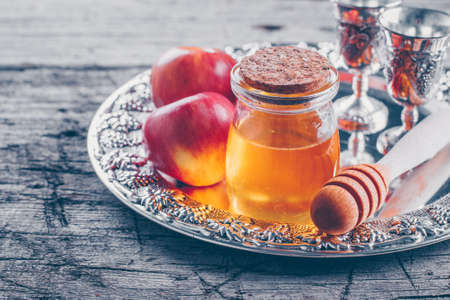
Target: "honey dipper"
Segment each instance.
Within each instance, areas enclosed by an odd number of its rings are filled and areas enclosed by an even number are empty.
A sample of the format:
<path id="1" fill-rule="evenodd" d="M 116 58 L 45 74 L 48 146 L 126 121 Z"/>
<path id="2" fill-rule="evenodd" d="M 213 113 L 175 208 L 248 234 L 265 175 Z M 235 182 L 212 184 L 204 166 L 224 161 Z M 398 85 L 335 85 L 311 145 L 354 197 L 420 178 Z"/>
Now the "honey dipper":
<path id="1" fill-rule="evenodd" d="M 434 113 L 421 122 L 410 131 L 380 160 L 374 164 L 363 164 L 342 168 L 337 175 L 326 182 L 314 199 L 310 211 L 312 220 L 321 231 L 334 235 L 343 234 L 353 229 L 375 213 L 381 206 L 385 200 L 391 180 L 429 159 L 450 142 L 450 110 L 446 110 Z"/>

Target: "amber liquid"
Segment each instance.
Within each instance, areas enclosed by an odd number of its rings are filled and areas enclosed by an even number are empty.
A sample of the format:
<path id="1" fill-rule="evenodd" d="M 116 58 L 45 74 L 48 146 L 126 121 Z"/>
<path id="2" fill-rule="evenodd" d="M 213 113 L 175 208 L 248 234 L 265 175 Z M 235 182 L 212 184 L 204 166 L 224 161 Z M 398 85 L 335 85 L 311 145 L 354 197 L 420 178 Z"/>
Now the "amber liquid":
<path id="1" fill-rule="evenodd" d="M 315 115 L 306 120 L 304 116 L 296 116 L 287 121 L 275 118 L 264 120 L 263 127 L 257 117 L 249 117 L 236 126 L 231 126 L 227 149 L 226 172 L 227 188 L 230 199 L 230 208 L 236 213 L 263 220 L 275 222 L 284 222 L 302 224 L 308 224 L 312 223 L 309 213 L 310 204 L 322 185 L 335 174 L 339 167 L 339 138 L 337 130 L 327 138 L 319 140 L 317 129 L 320 119 Z"/>

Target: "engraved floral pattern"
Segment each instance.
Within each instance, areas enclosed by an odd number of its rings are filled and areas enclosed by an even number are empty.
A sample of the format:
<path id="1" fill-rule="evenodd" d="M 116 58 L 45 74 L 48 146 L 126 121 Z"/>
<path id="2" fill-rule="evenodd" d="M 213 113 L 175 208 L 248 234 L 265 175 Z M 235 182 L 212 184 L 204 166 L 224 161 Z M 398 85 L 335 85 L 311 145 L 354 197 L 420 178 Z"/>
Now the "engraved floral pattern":
<path id="1" fill-rule="evenodd" d="M 147 71 L 134 78 L 111 95 L 99 109 L 92 122 L 88 138 L 88 149 L 92 163 L 99 177 L 120 200 L 149 219 L 169 228 L 193 237 L 228 246 L 258 252 L 280 255 L 311 257 L 316 256 L 326 257 L 371 255 L 409 249 L 450 238 L 450 194 L 422 209 L 398 217 L 367 222 L 348 233 L 340 236 L 327 236 L 311 225 L 303 225 L 268 223 L 243 216 L 234 215 L 227 211 L 199 203 L 185 195 L 178 189 L 168 187 L 154 169 L 151 162 L 147 160 L 140 130 L 147 114 L 154 109 L 151 99 L 149 76 L 151 71 Z M 272 45 L 268 43 L 259 44 L 253 43 L 236 48 L 228 47 L 224 50 L 238 58 L 252 53 L 259 48 Z M 339 57 L 332 43 L 321 43 L 314 45 L 301 43 L 301 46 L 315 49 L 333 60 Z M 447 95 L 443 97 L 448 99 L 448 87 L 444 87 L 440 90 Z"/>

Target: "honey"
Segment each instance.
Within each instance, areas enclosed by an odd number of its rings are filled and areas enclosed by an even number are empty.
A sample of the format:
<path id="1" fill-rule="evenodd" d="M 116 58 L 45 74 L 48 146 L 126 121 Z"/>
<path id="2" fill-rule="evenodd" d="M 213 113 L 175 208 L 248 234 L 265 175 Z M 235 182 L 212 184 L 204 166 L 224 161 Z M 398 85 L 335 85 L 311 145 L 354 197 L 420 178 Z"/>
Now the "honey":
<path id="1" fill-rule="evenodd" d="M 337 130 L 329 137 L 319 140 L 314 133 L 313 126 L 309 128 L 302 123 L 314 124 L 314 120 L 306 120 L 304 115 L 290 116 L 291 120 L 283 120 L 283 122 L 266 116 L 266 125 L 272 128 L 271 130 L 258 130 L 260 122 L 257 117 L 250 117 L 230 129 L 227 151 L 227 185 L 230 198 L 230 205 L 235 212 L 262 220 L 306 224 L 312 222 L 309 215 L 309 208 L 312 200 L 321 187 L 330 177 L 334 176 L 338 168 L 339 148 L 339 139 Z M 289 124 L 298 124 L 290 130 L 281 128 Z M 319 120 L 317 115 L 314 119 Z"/>
<path id="2" fill-rule="evenodd" d="M 311 224 L 310 210 L 311 202 L 324 183 L 337 173 L 339 166 L 339 138 L 336 121 L 331 100 L 337 93 L 338 83 L 337 71 L 331 67 L 326 59 L 314 51 L 293 47 L 274 47 L 256 51 L 254 55 L 245 58 L 231 71 L 231 85 L 236 98 L 236 115 L 229 132 L 226 159 L 226 183 L 230 210 L 236 213 L 264 221 L 303 224 Z"/>

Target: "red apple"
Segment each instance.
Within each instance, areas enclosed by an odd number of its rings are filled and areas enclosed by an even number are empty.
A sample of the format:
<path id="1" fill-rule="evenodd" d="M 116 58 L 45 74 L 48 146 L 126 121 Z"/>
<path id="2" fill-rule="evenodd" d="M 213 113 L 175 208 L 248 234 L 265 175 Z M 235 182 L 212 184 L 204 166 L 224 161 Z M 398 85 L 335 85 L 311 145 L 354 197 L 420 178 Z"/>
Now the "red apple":
<path id="1" fill-rule="evenodd" d="M 189 96 L 202 92 L 210 91 L 219 93 L 227 97 L 230 101 L 234 102 L 234 97 L 230 85 L 230 73 L 231 69 L 236 63 L 232 57 L 220 50 L 214 49 L 195 47 L 177 47 L 169 50 L 160 57 L 152 68 L 151 78 L 150 80 L 152 88 L 154 102 L 157 108 Z"/>
<path id="2" fill-rule="evenodd" d="M 212 92 L 206 92 L 194 95 L 156 109 L 149 115 L 143 128 L 145 140 L 149 151 L 149 158 L 154 164 L 156 168 L 180 181 L 193 186 L 209 186 L 222 180 L 225 175 L 225 153 L 229 128 L 235 113 L 233 104 L 226 98 L 220 94 Z"/>

